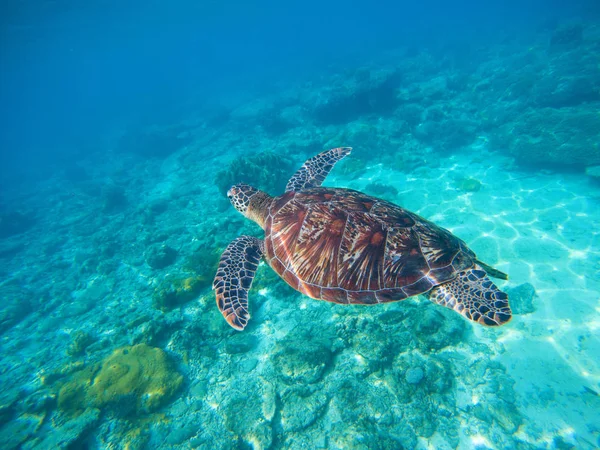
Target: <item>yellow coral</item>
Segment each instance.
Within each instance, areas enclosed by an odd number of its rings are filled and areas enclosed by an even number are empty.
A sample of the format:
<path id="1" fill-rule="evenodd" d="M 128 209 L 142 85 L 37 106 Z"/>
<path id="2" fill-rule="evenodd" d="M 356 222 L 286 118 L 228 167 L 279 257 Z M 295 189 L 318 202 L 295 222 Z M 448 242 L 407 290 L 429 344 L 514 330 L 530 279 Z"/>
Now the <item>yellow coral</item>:
<path id="1" fill-rule="evenodd" d="M 184 279 L 182 289 L 186 291 L 190 291 L 194 289 L 198 282 L 202 280 L 202 278 L 198 277 L 199 278 L 191 277 Z"/>
<path id="2" fill-rule="evenodd" d="M 123 401 L 135 403 L 135 412 L 139 414 L 155 411 L 167 401 L 181 385 L 183 381 L 183 377 L 175 371 L 165 352 L 158 348 L 152 348 L 145 344 L 140 344 L 121 348 L 116 350 L 102 362 L 78 372 L 73 376 L 71 380 L 63 385 L 58 394 L 58 405 L 61 410 L 76 416 L 90 407 L 100 408 L 110 405 L 116 405 Z"/>

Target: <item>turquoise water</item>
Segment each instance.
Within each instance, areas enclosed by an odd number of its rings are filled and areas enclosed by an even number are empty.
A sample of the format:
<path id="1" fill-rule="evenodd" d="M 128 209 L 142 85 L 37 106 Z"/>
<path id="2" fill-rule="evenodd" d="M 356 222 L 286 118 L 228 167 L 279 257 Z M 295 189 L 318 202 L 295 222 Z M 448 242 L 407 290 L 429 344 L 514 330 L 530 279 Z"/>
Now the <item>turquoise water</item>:
<path id="1" fill-rule="evenodd" d="M 566 7 L 545 2 L 486 4 L 428 2 L 421 7 L 289 4 L 166 5 L 59 4 L 4 6 L 2 50 L 7 69 L 0 75 L 3 122 L 0 179 L 0 440 L 2 448 L 227 449 L 591 449 L 600 447 L 600 118 L 600 14 L 594 2 L 579 2 Z M 293 290 L 264 262 L 259 265 L 249 297 L 251 318 L 244 332 L 232 329 L 219 313 L 211 286 L 221 252 L 239 235 L 265 237 L 261 229 L 230 206 L 225 193 L 232 184 L 244 181 L 277 196 L 304 161 L 325 149 L 351 145 L 354 151 L 332 169 L 323 186 L 350 188 L 394 202 L 446 228 L 466 242 L 481 260 L 510 275 L 508 281 L 494 280 L 509 296 L 514 316 L 505 326 L 487 329 L 421 297 L 376 306 L 342 305 L 313 300 Z M 347 33 L 312 33 L 316 30 L 352 30 Z"/>

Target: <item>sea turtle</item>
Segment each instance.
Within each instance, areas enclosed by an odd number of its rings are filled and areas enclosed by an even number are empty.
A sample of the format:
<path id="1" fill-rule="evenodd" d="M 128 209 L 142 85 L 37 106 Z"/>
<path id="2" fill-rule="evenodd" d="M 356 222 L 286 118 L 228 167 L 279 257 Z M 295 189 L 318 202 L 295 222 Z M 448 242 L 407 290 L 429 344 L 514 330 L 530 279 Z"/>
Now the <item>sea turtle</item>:
<path id="1" fill-rule="evenodd" d="M 341 147 L 322 152 L 310 159 L 292 176 L 283 195 L 274 197 L 246 184 L 233 185 L 227 194 L 234 207 L 241 213 L 261 226 L 265 232 L 265 240 L 249 236 L 240 236 L 228 245 L 223 254 L 213 283 L 218 307 L 228 323 L 237 330 L 243 330 L 249 321 L 248 295 L 259 261 L 263 258 L 290 286 L 311 298 L 346 304 L 375 304 L 402 300 L 422 293 L 433 302 L 454 310 L 471 320 L 487 326 L 500 326 L 512 318 L 507 296 L 486 275 L 507 280 L 507 275 L 481 262 L 462 240 L 429 221 L 392 203 L 349 189 L 321 187 L 322 183 L 335 164 L 350 153 L 351 147 Z"/>

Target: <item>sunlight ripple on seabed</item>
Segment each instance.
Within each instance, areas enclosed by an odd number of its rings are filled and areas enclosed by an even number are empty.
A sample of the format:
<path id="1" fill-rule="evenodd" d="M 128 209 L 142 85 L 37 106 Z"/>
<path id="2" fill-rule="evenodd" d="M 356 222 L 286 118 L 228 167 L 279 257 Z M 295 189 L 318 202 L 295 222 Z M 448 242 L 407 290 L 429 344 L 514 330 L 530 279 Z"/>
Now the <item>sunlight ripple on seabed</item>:
<path id="1" fill-rule="evenodd" d="M 594 366 L 592 369 L 587 368 L 576 359 L 572 357 L 572 352 L 566 349 L 552 336 L 547 336 L 545 341 L 549 342 L 556 352 L 573 371 L 579 375 L 595 383 L 600 382 L 599 367 L 590 361 L 585 361 Z"/>

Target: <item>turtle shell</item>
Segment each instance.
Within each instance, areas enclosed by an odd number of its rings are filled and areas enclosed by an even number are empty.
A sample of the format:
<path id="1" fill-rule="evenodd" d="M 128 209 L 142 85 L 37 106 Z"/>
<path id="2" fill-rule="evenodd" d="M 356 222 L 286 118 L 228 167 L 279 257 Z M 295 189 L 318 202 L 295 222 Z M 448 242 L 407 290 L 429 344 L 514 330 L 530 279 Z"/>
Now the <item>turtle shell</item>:
<path id="1" fill-rule="evenodd" d="M 340 303 L 353 303 L 368 304 L 395 301 L 427 292 L 435 286 L 452 280 L 461 271 L 474 266 L 475 255 L 463 242 L 446 230 L 394 204 L 353 190 L 319 187 L 297 192 L 288 192 L 271 202 L 265 224 L 265 258 L 273 269 L 293 288 L 313 298 Z"/>

